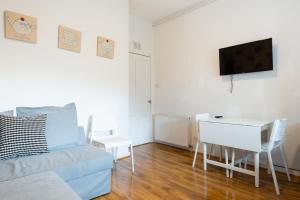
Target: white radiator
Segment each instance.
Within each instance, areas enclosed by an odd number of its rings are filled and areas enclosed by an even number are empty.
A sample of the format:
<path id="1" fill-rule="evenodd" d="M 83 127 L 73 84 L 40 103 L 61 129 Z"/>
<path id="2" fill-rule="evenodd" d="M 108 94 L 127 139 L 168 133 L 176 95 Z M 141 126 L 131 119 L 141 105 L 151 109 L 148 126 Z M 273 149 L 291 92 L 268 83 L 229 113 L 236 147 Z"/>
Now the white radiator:
<path id="1" fill-rule="evenodd" d="M 154 133 L 155 141 L 158 142 L 176 146 L 180 147 L 189 148 L 191 147 L 191 143 L 190 124 L 190 118 L 188 117 L 184 117 L 172 116 L 159 114 L 154 116 Z"/>

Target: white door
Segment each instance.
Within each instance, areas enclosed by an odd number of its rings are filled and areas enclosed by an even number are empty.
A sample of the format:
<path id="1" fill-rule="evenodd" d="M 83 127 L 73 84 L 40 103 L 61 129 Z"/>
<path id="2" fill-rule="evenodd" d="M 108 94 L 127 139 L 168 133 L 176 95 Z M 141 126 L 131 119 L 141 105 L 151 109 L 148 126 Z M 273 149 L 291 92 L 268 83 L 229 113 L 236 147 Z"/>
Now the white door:
<path id="1" fill-rule="evenodd" d="M 150 57 L 143 56 L 134 54 L 130 54 L 130 61 L 129 82 L 129 114 L 130 112 L 129 121 L 129 132 L 130 138 L 134 145 L 138 145 L 148 143 L 153 141 L 152 127 L 151 106 L 151 74 Z"/>

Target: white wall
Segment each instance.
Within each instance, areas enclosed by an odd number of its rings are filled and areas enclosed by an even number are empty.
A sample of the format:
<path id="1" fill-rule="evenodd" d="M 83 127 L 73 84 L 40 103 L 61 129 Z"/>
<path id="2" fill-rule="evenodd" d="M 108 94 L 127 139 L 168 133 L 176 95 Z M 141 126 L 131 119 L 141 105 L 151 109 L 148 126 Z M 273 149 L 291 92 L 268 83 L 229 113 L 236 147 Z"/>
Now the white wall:
<path id="1" fill-rule="evenodd" d="M 288 126 L 285 144 L 289 162 L 291 168 L 300 170 L 300 105 L 300 91 L 299 86 L 300 62 L 299 58 L 300 52 L 300 29 L 298 25 L 300 21 L 300 1 L 294 0 L 283 1 L 279 0 L 217 0 L 216 2 L 183 16 L 156 27 L 154 33 L 155 69 L 156 83 L 158 87 L 155 92 L 156 100 L 155 112 L 176 115 L 192 115 L 196 113 L 206 112 L 233 117 L 244 117 L 262 119 L 271 119 L 283 117 L 288 118 Z M 238 75 L 234 76 L 234 91 L 232 95 L 229 91 L 230 85 L 229 77 L 219 77 L 218 49 L 224 47 L 266 38 L 273 37 L 275 71 Z M 275 163 L 281 165 L 277 151 Z"/>
<path id="2" fill-rule="evenodd" d="M 4 38 L 4 31 L 0 32 L 0 92 L 2 90 L 0 110 L 10 109 L 19 106 L 63 105 L 70 102 L 76 102 L 78 110 L 79 123 L 86 126 L 89 113 L 114 117 L 119 125 L 120 134 L 127 137 L 128 132 L 128 36 L 129 17 L 127 0 L 91 0 L 87 1 L 81 0 L 54 0 L 50 1 L 28 0 L 19 1 L 15 0 L 0 0 L 0 26 L 3 30 L 3 10 L 9 10 L 18 12 L 38 18 L 38 44 L 32 44 L 11 40 Z M 82 31 L 82 48 L 81 53 L 74 53 L 57 48 L 58 25 L 65 25 Z M 114 39 L 116 43 L 115 60 L 110 60 L 96 56 L 96 39 L 98 35 L 106 36 Z M 127 151 L 120 154 L 127 154 Z"/>

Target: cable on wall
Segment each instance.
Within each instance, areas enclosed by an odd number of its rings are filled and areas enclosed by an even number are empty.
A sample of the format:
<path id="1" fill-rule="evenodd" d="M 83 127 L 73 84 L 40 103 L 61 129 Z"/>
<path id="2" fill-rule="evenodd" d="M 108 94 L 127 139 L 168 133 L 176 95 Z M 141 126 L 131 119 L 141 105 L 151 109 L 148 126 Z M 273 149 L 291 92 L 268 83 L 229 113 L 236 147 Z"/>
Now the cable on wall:
<path id="1" fill-rule="evenodd" d="M 230 89 L 230 93 L 233 93 L 234 86 L 233 83 L 233 75 L 230 76 L 231 85 Z"/>

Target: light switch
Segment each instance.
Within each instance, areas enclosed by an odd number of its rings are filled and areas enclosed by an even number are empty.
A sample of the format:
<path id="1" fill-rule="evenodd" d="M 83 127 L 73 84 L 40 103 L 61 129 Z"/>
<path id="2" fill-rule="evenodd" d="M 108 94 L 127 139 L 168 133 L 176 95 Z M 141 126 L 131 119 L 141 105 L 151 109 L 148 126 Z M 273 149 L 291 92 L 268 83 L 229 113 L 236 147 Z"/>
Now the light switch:
<path id="1" fill-rule="evenodd" d="M 134 41 L 133 44 L 133 48 L 137 50 L 141 50 L 141 43 Z"/>

